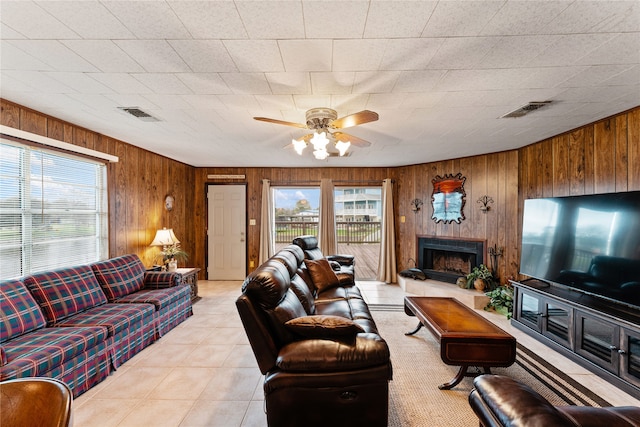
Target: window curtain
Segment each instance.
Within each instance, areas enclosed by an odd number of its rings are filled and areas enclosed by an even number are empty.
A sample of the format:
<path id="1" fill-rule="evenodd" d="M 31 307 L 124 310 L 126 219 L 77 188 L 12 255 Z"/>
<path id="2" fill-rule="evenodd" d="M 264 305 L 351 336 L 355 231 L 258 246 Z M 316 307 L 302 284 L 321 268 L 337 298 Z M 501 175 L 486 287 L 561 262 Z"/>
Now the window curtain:
<path id="1" fill-rule="evenodd" d="M 378 271 L 377 280 L 387 283 L 396 283 L 397 279 L 395 243 L 395 230 L 394 221 L 393 198 L 393 183 L 391 179 L 384 179 L 382 187 L 382 204 L 383 208 L 382 215 L 382 223 L 380 251 L 380 259 Z"/>
<path id="2" fill-rule="evenodd" d="M 259 264 L 262 264 L 274 254 L 274 248 L 273 229 L 274 225 L 273 216 L 273 200 L 271 195 L 270 182 L 268 179 L 263 179 L 262 193 L 261 216 L 260 237 Z"/>
<path id="3" fill-rule="evenodd" d="M 320 187 L 320 203 L 318 239 L 318 245 L 320 249 L 325 256 L 328 255 L 335 254 L 337 250 L 337 244 L 334 209 L 334 187 L 332 181 L 329 179 L 322 179 Z"/>

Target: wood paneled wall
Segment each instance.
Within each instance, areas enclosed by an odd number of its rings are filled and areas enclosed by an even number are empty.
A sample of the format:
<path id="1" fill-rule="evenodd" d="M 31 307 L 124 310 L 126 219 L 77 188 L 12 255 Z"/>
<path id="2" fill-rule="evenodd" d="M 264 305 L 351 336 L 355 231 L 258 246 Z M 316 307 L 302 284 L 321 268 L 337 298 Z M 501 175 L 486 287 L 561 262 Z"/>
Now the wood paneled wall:
<path id="1" fill-rule="evenodd" d="M 208 184 L 245 184 L 247 188 L 247 219 L 256 219 L 256 226 L 247 226 L 248 261 L 258 261 L 262 178 L 275 184 L 318 185 L 322 178 L 330 178 L 338 184 L 377 184 L 387 177 L 394 180 L 398 270 L 414 266 L 410 258 L 416 259 L 416 235 L 480 239 L 503 250 L 497 268 L 502 282 L 518 274 L 521 210 L 525 198 L 640 190 L 640 107 L 517 150 L 485 155 L 393 168 L 195 168 L 1 99 L 2 124 L 119 156 L 120 161 L 109 165 L 110 237 L 111 256 L 134 252 L 140 255 L 148 266 L 154 262 L 148 245 L 158 227 L 172 227 L 190 255 L 189 265 L 201 268 L 200 278 L 205 278 L 207 213 L 206 188 Z M 431 218 L 432 178 L 459 172 L 465 177 L 466 204 L 464 208 L 465 219 L 459 224 L 435 223 Z M 245 175 L 242 180 L 208 180 L 208 174 Z M 488 212 L 482 213 L 477 200 L 486 194 L 494 200 Z M 164 211 L 164 198 L 168 193 L 176 197 L 176 206 L 173 212 Z M 419 213 L 412 212 L 410 202 L 415 198 L 423 199 L 424 205 Z"/>
<path id="2" fill-rule="evenodd" d="M 111 257 L 132 253 L 137 253 L 148 267 L 152 265 L 159 249 L 149 247 L 157 229 L 162 227 L 173 228 L 176 235 L 183 243 L 183 247 L 190 255 L 195 253 L 193 216 L 194 196 L 193 192 L 195 168 L 139 148 L 129 144 L 26 108 L 6 100 L 0 100 L 0 124 L 120 157 L 118 163 L 108 163 L 109 229 L 109 245 Z M 164 198 L 169 194 L 175 197 L 174 209 L 170 212 L 164 210 Z"/>

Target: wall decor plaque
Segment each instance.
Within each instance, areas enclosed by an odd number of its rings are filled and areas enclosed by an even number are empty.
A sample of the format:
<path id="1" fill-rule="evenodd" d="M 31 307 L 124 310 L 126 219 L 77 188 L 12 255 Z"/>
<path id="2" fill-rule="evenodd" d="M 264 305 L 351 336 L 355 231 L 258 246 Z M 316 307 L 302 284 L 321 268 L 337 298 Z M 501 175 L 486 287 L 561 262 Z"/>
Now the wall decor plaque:
<path id="1" fill-rule="evenodd" d="M 432 218 L 436 223 L 442 221 L 445 223 L 460 222 L 465 219 L 463 211 L 466 194 L 464 190 L 464 185 L 466 178 L 460 173 L 454 175 L 452 174 L 444 175 L 444 177 L 438 176 L 432 179 L 433 187 L 432 199 L 433 213 Z"/>

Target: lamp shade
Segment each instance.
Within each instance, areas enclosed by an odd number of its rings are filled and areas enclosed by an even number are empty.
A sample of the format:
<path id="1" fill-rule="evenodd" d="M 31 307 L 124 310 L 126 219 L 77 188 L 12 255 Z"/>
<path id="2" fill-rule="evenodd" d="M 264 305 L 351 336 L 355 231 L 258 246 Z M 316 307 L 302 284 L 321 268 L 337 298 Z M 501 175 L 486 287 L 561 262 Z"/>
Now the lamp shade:
<path id="1" fill-rule="evenodd" d="M 181 242 L 177 238 L 172 229 L 168 229 L 164 228 L 157 231 L 155 236 L 150 246 L 166 246 L 173 245 Z"/>

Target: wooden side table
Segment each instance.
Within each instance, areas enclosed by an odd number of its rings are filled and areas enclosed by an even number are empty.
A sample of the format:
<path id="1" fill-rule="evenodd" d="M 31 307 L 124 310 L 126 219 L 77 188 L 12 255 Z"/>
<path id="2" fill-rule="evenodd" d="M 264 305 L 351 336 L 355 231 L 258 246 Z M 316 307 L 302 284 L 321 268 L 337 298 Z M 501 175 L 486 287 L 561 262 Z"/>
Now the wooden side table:
<path id="1" fill-rule="evenodd" d="M 198 272 L 201 270 L 198 268 L 179 268 L 174 271 L 181 275 L 183 284 L 189 284 L 191 287 L 191 298 L 192 304 L 202 298 L 198 296 Z"/>

